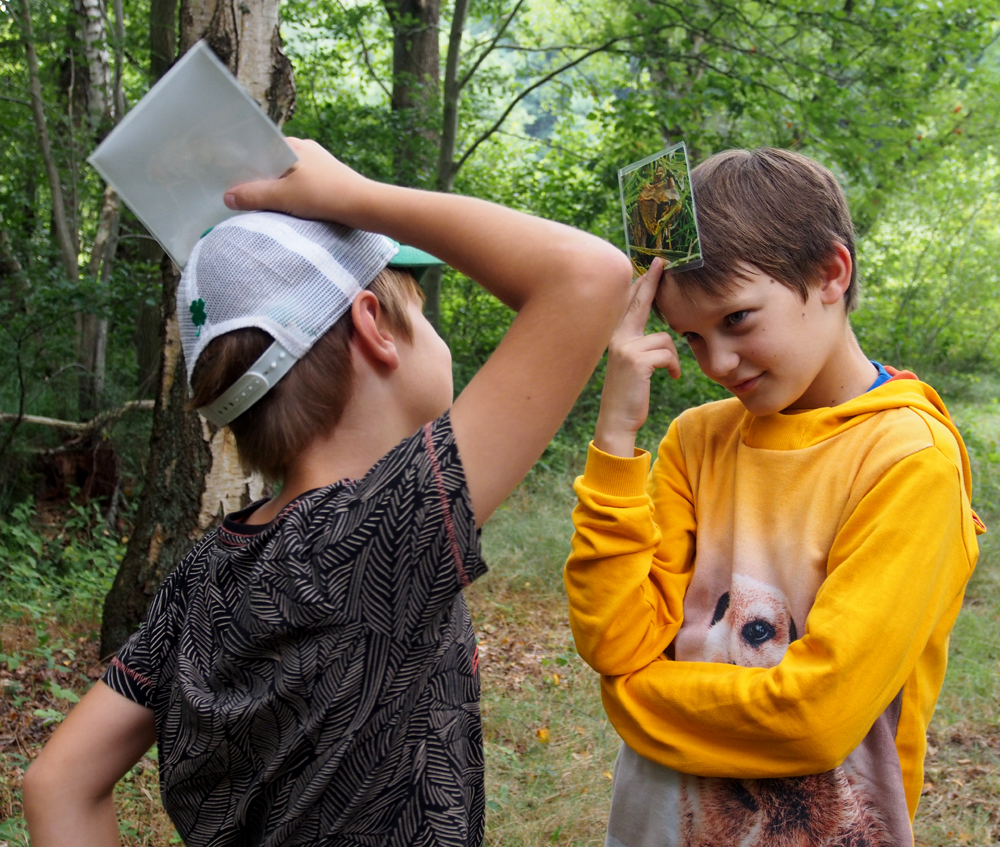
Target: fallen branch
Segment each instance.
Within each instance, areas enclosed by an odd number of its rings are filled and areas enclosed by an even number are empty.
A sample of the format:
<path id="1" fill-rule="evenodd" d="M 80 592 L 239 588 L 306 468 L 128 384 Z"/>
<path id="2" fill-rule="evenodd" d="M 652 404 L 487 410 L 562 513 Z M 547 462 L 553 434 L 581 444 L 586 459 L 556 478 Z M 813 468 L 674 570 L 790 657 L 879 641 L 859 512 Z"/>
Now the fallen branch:
<path id="1" fill-rule="evenodd" d="M 127 412 L 142 410 L 152 410 L 155 404 L 154 400 L 136 400 L 127 403 L 117 409 L 101 413 L 86 422 L 78 422 L 61 420 L 47 417 L 30 415 L 22 415 L 0 412 L 0 422 L 9 421 L 47 426 L 75 432 L 89 433 L 99 429 L 115 421 Z"/>

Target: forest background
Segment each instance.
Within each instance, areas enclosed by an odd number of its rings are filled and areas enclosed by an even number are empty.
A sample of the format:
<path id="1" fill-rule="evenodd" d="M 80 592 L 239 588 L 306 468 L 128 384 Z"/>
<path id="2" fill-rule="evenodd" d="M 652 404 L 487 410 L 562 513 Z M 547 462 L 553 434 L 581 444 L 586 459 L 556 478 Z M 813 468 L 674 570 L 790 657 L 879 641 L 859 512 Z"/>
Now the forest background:
<path id="1" fill-rule="evenodd" d="M 241 475 L 226 436 L 184 409 L 184 379 L 173 380 L 178 358 L 172 300 L 177 271 L 84 159 L 192 41 L 204 36 L 286 134 L 314 138 L 351 166 L 375 179 L 478 196 L 578 226 L 624 247 L 617 169 L 683 139 L 694 163 L 722 148 L 770 145 L 797 149 L 831 166 L 847 190 L 858 232 L 863 302 L 852 323 L 871 357 L 916 371 L 945 392 L 974 456 L 981 512 L 1000 516 L 1000 410 L 997 405 L 1000 305 L 997 126 L 1000 122 L 1000 3 L 767 0 L 380 0 L 71 0 L 0 0 L 0 403 L 0 842 L 23 843 L 18 778 L 41 741 L 141 617 L 155 586 L 218 516 L 261 492 L 260 483 Z M 566 550 L 569 489 L 596 417 L 603 371 L 599 369 L 531 477 L 484 533 L 494 573 L 470 594 L 482 650 L 492 843 L 599 843 L 615 736 L 602 717 L 595 681 L 574 654 L 566 626 L 558 572 Z M 988 546 L 960 622 L 929 775 L 923 843 L 1000 843 L 998 580 Z M 459 274 L 425 277 L 428 314 L 452 349 L 457 391 L 482 364 L 509 325 L 510 311 Z M 123 836 L 130 843 L 164 844 L 175 836 L 155 804 L 155 750 L 123 788 Z M 686 364 L 681 380 L 656 379 L 643 445 L 651 448 L 679 410 L 721 395 L 681 345 Z"/>

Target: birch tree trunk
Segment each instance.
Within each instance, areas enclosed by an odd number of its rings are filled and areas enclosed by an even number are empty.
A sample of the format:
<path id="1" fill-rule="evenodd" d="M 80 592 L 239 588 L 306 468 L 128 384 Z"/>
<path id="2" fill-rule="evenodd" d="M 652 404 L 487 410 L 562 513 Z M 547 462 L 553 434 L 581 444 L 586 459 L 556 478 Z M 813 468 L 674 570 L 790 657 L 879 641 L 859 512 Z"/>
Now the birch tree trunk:
<path id="1" fill-rule="evenodd" d="M 82 106 L 81 124 L 85 129 L 84 137 L 97 143 L 121 117 L 123 109 L 121 93 L 121 42 L 123 38 L 123 17 L 120 2 L 115 6 L 117 28 L 122 32 L 116 52 L 116 72 L 112 73 L 107 24 L 108 14 L 104 0 L 73 0 L 78 22 L 78 40 L 82 50 L 82 66 L 75 76 L 74 90 L 67 93 L 70 108 L 76 99 Z M 76 315 L 77 343 L 77 360 L 80 366 L 78 385 L 78 406 L 81 417 L 86 418 L 97 412 L 102 404 L 104 389 L 108 324 L 107 319 L 86 311 Z M 104 194 L 97 235 L 87 270 L 88 275 L 104 282 L 108 281 L 117 246 L 120 203 L 115 193 L 109 189 Z"/>
<path id="2" fill-rule="evenodd" d="M 175 301 L 179 272 L 166 257 L 161 264 L 163 280 L 162 315 L 162 347 L 158 389 L 144 491 L 132 537 L 113 586 L 105 601 L 101 637 L 101 655 L 111 655 L 141 622 L 154 591 L 195 542 L 226 513 L 248 504 L 263 494 L 261 479 L 242 474 L 229 428 L 216 429 L 195 412 L 184 411 L 188 396 L 185 368 L 182 360 Z M 295 104 L 291 65 L 280 49 L 278 0 L 182 0 L 180 10 L 180 53 L 203 37 L 279 127 L 290 115 Z"/>
<path id="3" fill-rule="evenodd" d="M 86 120 L 93 134 L 97 134 L 101 123 L 110 118 L 113 107 L 113 97 L 111 93 L 111 72 L 106 25 L 107 11 L 102 0 L 74 0 L 75 9 L 80 20 L 79 38 L 84 52 L 86 73 L 84 82 L 82 99 L 85 105 Z"/>

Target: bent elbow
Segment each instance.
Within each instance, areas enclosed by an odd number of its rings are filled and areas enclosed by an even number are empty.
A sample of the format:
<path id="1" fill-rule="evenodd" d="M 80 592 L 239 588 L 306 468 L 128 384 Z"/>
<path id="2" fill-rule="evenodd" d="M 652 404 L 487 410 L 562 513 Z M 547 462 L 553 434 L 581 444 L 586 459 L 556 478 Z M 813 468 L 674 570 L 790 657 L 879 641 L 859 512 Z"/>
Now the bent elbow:
<path id="1" fill-rule="evenodd" d="M 591 271 L 597 278 L 599 283 L 606 292 L 609 300 L 619 299 L 626 305 L 630 294 L 633 275 L 631 262 L 625 254 L 607 242 L 603 242 L 604 248 L 599 266 Z"/>
<path id="2" fill-rule="evenodd" d="M 632 278 L 631 264 L 626 255 L 612 244 L 594 237 L 589 237 L 585 248 L 581 249 L 579 245 L 566 247 L 564 267 L 568 270 L 567 279 L 571 280 L 578 296 L 592 304 L 603 301 L 610 308 L 620 304 L 623 311 L 628 300 Z"/>
<path id="3" fill-rule="evenodd" d="M 593 639 L 586 639 L 576 636 L 577 651 L 581 657 L 594 671 L 603 676 L 610 677 L 626 676 L 647 666 L 662 653 L 662 647 L 655 645 L 649 645 L 630 641 L 626 642 L 609 637 L 607 632 Z"/>
<path id="4" fill-rule="evenodd" d="M 594 671 L 602 676 L 618 676 L 623 675 L 621 658 L 611 651 L 595 647 L 594 649 L 578 651 L 583 659 Z"/>

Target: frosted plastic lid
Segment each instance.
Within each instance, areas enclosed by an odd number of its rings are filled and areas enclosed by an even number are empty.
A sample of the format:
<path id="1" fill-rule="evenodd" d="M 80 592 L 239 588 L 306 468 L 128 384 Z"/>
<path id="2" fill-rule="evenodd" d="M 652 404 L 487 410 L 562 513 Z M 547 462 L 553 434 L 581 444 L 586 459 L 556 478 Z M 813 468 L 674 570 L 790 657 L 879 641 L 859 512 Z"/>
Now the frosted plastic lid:
<path id="1" fill-rule="evenodd" d="M 87 159 L 159 242 L 178 266 L 183 267 L 199 238 L 210 228 L 240 213 L 229 210 L 223 202 L 224 191 L 246 181 L 279 177 L 298 159 L 277 128 L 203 41 L 199 41 L 163 76 Z"/>

